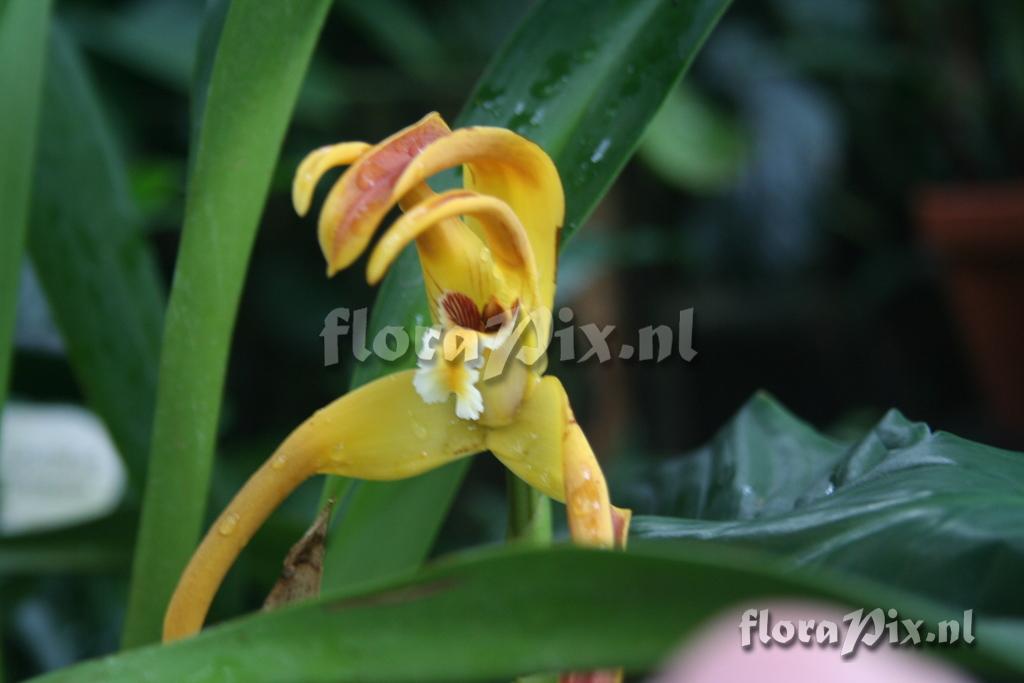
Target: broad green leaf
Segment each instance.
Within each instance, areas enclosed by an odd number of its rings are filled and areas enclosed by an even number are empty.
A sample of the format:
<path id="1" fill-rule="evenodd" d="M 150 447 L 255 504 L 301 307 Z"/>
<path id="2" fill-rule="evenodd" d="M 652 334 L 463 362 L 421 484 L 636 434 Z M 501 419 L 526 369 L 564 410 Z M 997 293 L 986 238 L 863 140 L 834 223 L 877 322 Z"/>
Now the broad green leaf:
<path id="1" fill-rule="evenodd" d="M 586 219 L 635 148 L 649 120 L 676 84 L 727 6 L 729 0 L 643 0 L 635 2 L 592 3 L 581 0 L 548 0 L 538 3 L 491 63 L 455 125 L 483 124 L 510 127 L 542 145 L 559 167 L 567 197 L 567 214 L 563 238 L 570 236 Z M 465 460 L 400 485 L 354 482 L 348 495 L 353 509 L 373 509 L 382 511 L 372 522 L 376 533 L 347 531 L 347 525 L 369 523 L 341 516 L 328 543 L 324 587 L 339 587 L 347 581 L 375 576 L 354 566 L 357 557 L 378 572 L 388 569 L 372 557 L 378 553 L 401 561 L 390 564 L 390 572 L 402 571 L 421 563 L 469 465 Z M 426 318 L 421 276 L 414 252 L 408 251 L 393 266 L 378 297 L 369 330 L 397 324 L 413 325 L 417 317 Z M 390 503 L 414 490 L 416 498 L 431 502 L 410 515 L 406 506 Z M 354 380 L 360 384 L 398 368 L 378 365 L 358 371 Z M 429 540 L 408 551 L 396 547 L 402 538 L 413 534 Z M 331 567 L 339 561 L 352 568 L 335 576 Z M 326 491 L 334 494 L 347 486 L 330 480 Z"/>
<path id="2" fill-rule="evenodd" d="M 18 287 L 29 214 L 32 171 L 34 164 L 50 9 L 50 0 L 16 0 L 0 5 L 0 137 L 0 209 L 3 215 L 0 230 L 0 411 L 3 405 L 8 385 Z"/>
<path id="3" fill-rule="evenodd" d="M 38 683 L 168 681 L 214 682 L 329 681 L 447 682 L 507 680 L 527 672 L 620 666 L 638 672 L 657 668 L 678 644 L 710 618 L 729 608 L 764 605 L 767 598 L 804 597 L 869 609 L 890 607 L 934 630 L 939 620 L 963 617 L 963 613 L 867 583 L 798 571 L 762 556 L 728 552 L 707 542 L 667 548 L 649 544 L 626 554 L 567 547 L 477 553 L 430 567 L 412 579 L 361 586 L 356 592 L 331 592 L 316 600 L 274 612 L 239 619 L 165 647 L 150 647 L 79 665 L 38 679 Z M 974 645 L 930 649 L 933 655 L 944 656 L 981 671 L 1024 674 L 1024 656 L 1017 641 L 1024 633 L 1020 624 L 977 620 Z"/>
<path id="4" fill-rule="evenodd" d="M 634 517 L 634 538 L 705 539 L 777 553 L 802 565 L 840 570 L 928 596 L 956 606 L 978 609 L 993 615 L 1024 616 L 1024 597 L 1018 588 L 1024 560 L 1024 455 L 985 446 L 911 422 L 893 410 L 857 442 L 843 443 L 831 440 L 799 421 L 766 395 L 758 395 L 705 447 L 695 453 L 656 465 L 620 489 L 638 513 L 655 513 L 663 517 Z"/>
<path id="5" fill-rule="evenodd" d="M 103 418 L 136 483 L 140 485 L 145 471 L 152 418 L 164 298 L 154 260 L 128 189 L 125 165 L 78 49 L 65 32 L 57 30 L 52 38 L 46 82 L 29 244 L 32 258 L 65 343 L 72 367 L 89 405 Z"/>
<path id="6" fill-rule="evenodd" d="M 330 3 L 326 0 L 305 0 L 282 3 L 236 0 L 229 8 L 215 55 L 187 193 L 184 225 L 164 331 L 151 456 L 124 637 L 125 645 L 137 645 L 157 639 L 165 606 L 180 573 L 197 542 L 203 521 L 229 346 L 249 256 L 279 150 L 312 51 Z"/>

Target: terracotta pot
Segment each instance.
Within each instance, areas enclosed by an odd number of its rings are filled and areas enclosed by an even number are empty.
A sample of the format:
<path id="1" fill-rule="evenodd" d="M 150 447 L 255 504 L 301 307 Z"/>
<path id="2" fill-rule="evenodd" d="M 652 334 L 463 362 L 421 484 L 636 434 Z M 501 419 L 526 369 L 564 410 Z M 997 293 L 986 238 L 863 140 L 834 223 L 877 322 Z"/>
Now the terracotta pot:
<path id="1" fill-rule="evenodd" d="M 1013 431 L 1024 432 L 1024 181 L 1005 184 L 930 188 L 920 195 L 916 208 L 918 221 L 926 243 L 939 255 L 947 276 L 949 294 L 981 388 L 997 418 Z"/>

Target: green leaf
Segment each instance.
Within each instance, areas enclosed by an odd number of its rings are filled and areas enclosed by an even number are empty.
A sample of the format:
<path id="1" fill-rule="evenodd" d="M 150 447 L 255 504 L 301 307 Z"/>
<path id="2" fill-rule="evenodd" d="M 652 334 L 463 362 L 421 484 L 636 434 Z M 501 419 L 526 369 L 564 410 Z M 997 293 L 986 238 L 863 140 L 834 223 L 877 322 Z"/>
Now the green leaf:
<path id="1" fill-rule="evenodd" d="M 139 215 L 131 201 L 123 159 L 77 48 L 63 30 L 53 31 L 44 96 L 36 178 L 29 243 L 34 264 L 66 346 L 74 373 L 90 406 L 103 418 L 136 483 L 141 484 L 146 466 L 155 390 L 164 298 L 152 251 L 145 239 Z"/>
<path id="2" fill-rule="evenodd" d="M 348 496 L 339 498 L 343 503 L 341 522 L 336 524 L 328 543 L 322 586 L 349 586 L 370 580 L 394 576 L 418 566 L 429 553 L 444 519 L 444 513 L 424 515 L 424 510 L 433 510 L 439 499 L 449 501 L 454 498 L 464 477 L 465 467 L 455 462 L 424 476 L 389 483 L 340 480 L 351 487 Z M 387 536 L 380 535 L 385 528 Z"/>
<path id="3" fill-rule="evenodd" d="M 215 55 L 187 193 L 184 226 L 164 332 L 151 457 L 124 637 L 126 646 L 142 644 L 158 638 L 164 608 L 181 571 L 198 540 L 203 520 L 230 340 L 250 252 L 285 130 L 314 46 L 330 3 L 326 0 L 305 0 L 283 3 L 238 0 L 231 3 Z"/>
<path id="4" fill-rule="evenodd" d="M 747 152 L 746 139 L 735 121 L 716 107 L 697 90 L 681 85 L 667 99 L 665 105 L 651 123 L 638 151 L 639 156 L 665 181 L 683 190 L 702 192 L 715 191 L 735 180 Z"/>
<path id="5" fill-rule="evenodd" d="M 1024 615 L 1024 597 L 1018 589 L 1024 569 L 1024 455 L 989 447 L 911 422 L 893 410 L 857 442 L 843 443 L 826 438 L 793 416 L 764 394 L 755 396 L 709 444 L 696 453 L 655 465 L 620 490 L 637 511 L 673 517 L 634 517 L 634 538 L 706 539 L 778 553 L 799 564 L 842 571 L 994 615 Z"/>
<path id="6" fill-rule="evenodd" d="M 563 243 L 581 226 L 638 145 L 647 126 L 685 72 L 730 2 L 726 0 L 640 0 L 633 2 L 594 3 L 583 0 L 549 0 L 538 5 L 485 73 L 459 123 L 506 126 L 539 143 L 555 159 L 565 188 L 567 204 Z"/>
<path id="7" fill-rule="evenodd" d="M 579 0 L 548 0 L 539 2 L 490 64 L 455 125 L 483 124 L 510 127 L 542 145 L 557 163 L 567 195 L 566 238 L 585 221 L 635 148 L 648 121 L 675 86 L 728 5 L 728 0 L 647 0 L 597 4 Z M 372 522 L 375 533 L 347 531 L 348 524 L 367 524 L 362 517 L 351 520 L 344 516 L 336 523 L 327 547 L 324 587 L 341 587 L 349 580 L 374 576 L 354 568 L 357 557 L 378 572 L 388 569 L 373 556 L 378 553 L 401 561 L 390 564 L 390 573 L 403 571 L 422 562 L 469 464 L 465 460 L 401 484 L 353 483 L 349 493 L 351 505 L 382 511 Z M 426 315 L 421 274 L 414 252 L 408 250 L 393 266 L 378 297 L 369 328 L 371 333 L 386 325 L 403 324 L 407 327 Z M 363 383 L 399 368 L 379 365 L 357 371 L 356 383 Z M 429 503 L 410 515 L 405 507 L 392 502 L 410 494 Z M 393 548 L 409 535 L 428 539 L 412 553 Z M 326 491 L 334 494 L 347 486 L 329 480 Z M 353 569 L 334 575 L 330 565 L 339 562 Z"/>
<path id="8" fill-rule="evenodd" d="M 934 630 L 939 619 L 962 618 L 962 613 L 867 583 L 798 571 L 762 556 L 725 551 L 708 543 L 689 543 L 682 547 L 643 546 L 627 554 L 567 547 L 475 553 L 425 570 L 414 578 L 362 587 L 356 592 L 332 592 L 314 601 L 234 621 L 168 646 L 147 648 L 79 665 L 36 680 L 49 683 L 242 680 L 253 683 L 287 680 L 317 681 L 468 681 L 507 680 L 527 672 L 623 666 L 634 672 L 657 668 L 684 637 L 727 608 L 763 604 L 766 598 L 809 597 L 858 608 L 891 607 Z M 930 651 L 982 671 L 1024 673 L 1024 656 L 1017 641 L 1024 632 L 1020 625 L 976 620 L 976 642 L 971 646 L 935 648 Z"/>
<path id="9" fill-rule="evenodd" d="M 0 231 L 0 411 L 3 406 L 8 386 L 19 279 L 28 221 L 32 171 L 34 163 L 50 8 L 50 0 L 17 0 L 12 3 L 0 3 L 0 93 L 0 150 L 0 209 L 3 213 L 3 227 Z"/>

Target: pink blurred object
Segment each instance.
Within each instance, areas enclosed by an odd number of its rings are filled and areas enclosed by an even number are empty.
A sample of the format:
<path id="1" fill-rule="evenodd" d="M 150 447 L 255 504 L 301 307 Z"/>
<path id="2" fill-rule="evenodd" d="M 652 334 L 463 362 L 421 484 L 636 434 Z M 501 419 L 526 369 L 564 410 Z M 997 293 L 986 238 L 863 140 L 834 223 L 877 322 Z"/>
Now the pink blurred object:
<path id="1" fill-rule="evenodd" d="M 736 607 L 712 622 L 678 652 L 661 675 L 650 683 L 731 683 L 745 681 L 784 681 L 788 683 L 919 683 L 976 683 L 974 679 L 939 660 L 922 654 L 909 647 L 900 648 L 882 644 L 874 648 L 860 647 L 848 658 L 841 657 L 839 648 L 794 642 L 788 646 L 762 645 L 754 629 L 751 648 L 741 648 L 740 622 L 746 607 Z M 829 620 L 841 625 L 847 610 L 819 603 L 778 601 L 766 606 L 770 612 L 772 621 Z"/>

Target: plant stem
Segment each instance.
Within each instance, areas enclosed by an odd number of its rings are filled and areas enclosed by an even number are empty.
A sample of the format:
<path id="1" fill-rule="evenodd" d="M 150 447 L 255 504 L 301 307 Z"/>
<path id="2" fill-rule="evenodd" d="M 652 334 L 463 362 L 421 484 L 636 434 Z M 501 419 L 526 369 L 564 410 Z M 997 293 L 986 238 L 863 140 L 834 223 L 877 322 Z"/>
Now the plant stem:
<path id="1" fill-rule="evenodd" d="M 549 545 L 552 539 L 550 498 L 531 487 L 508 470 L 506 476 L 506 483 L 508 506 L 508 530 L 507 537 L 509 542 L 524 542 L 539 545 Z M 557 683 L 559 676 L 550 674 L 536 674 L 516 679 L 515 683 Z"/>
<path id="2" fill-rule="evenodd" d="M 508 507 L 508 532 L 507 536 L 509 541 L 524 541 L 539 545 L 549 545 L 552 537 L 550 499 L 534 489 L 510 472 L 506 472 Z"/>

